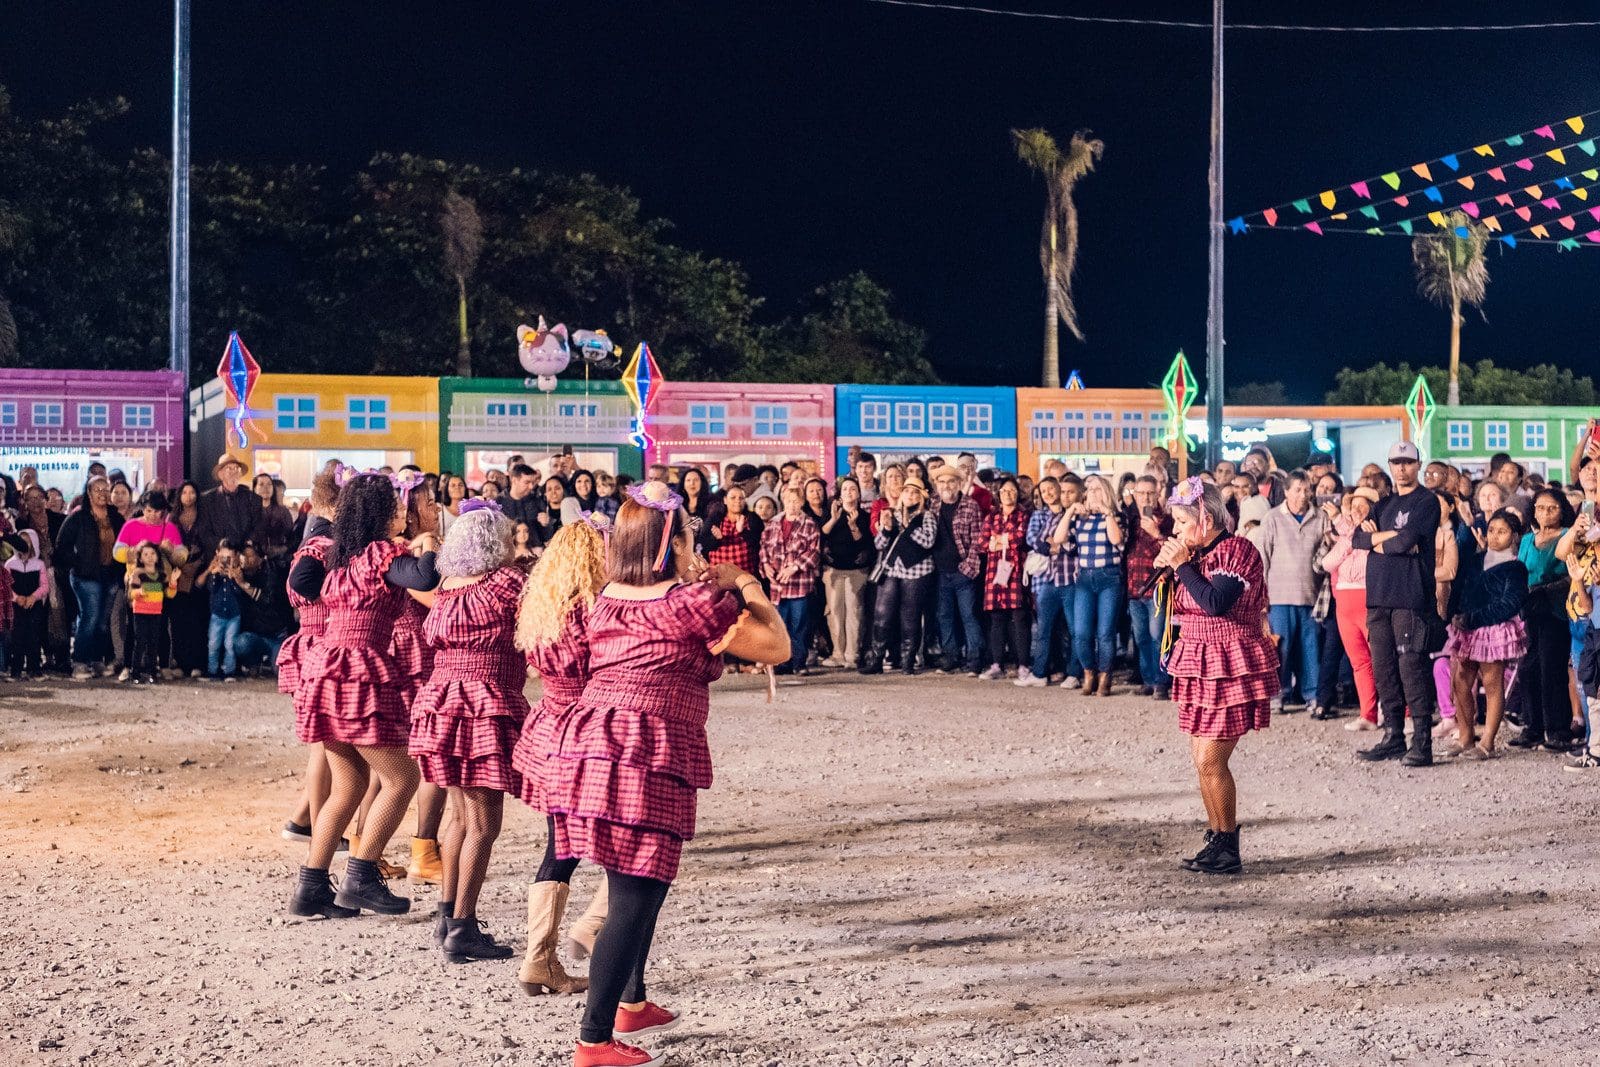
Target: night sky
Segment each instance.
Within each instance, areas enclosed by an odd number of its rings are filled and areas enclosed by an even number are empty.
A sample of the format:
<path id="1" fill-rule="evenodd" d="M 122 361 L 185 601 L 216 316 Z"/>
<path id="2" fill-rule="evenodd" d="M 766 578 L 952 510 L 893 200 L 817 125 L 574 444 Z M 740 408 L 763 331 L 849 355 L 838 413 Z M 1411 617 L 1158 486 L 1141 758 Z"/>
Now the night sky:
<path id="1" fill-rule="evenodd" d="M 379 149 L 595 174 L 633 189 L 651 213 L 674 220 L 678 243 L 743 262 L 757 291 L 783 312 L 813 286 L 862 267 L 893 291 L 901 315 L 929 331 L 932 362 L 949 381 L 1036 384 L 1042 311 L 1035 249 L 1043 191 L 1012 154 L 1007 129 L 1042 124 L 1063 140 L 1083 126 L 1107 142 L 1103 165 L 1080 186 L 1083 237 L 1078 296 L 1087 345 L 1063 337 L 1063 363 L 1097 386 L 1153 384 L 1179 346 L 1200 366 L 1205 347 L 1209 35 L 1205 30 L 1096 26 L 882 6 L 861 0 L 330 4 L 305 2 L 194 5 L 194 159 L 313 161 L 351 169 Z M 1600 107 L 1595 77 L 1600 28 L 1499 33 L 1367 34 L 1229 32 L 1226 213 L 1232 216 Z M 1229 381 L 1284 380 L 1295 400 L 1318 400 L 1339 367 L 1382 360 L 1445 361 L 1447 316 L 1415 296 L 1407 241 L 1384 238 L 1265 234 L 1227 240 Z M 128 144 L 168 145 L 171 12 L 149 17 L 161 4 L 85 3 L 10 5 L 0 39 L 0 76 L 24 115 L 48 113 L 85 97 L 123 94 L 133 101 Z M 1549 360 L 1593 372 L 1600 253 L 1528 248 L 1493 257 L 1486 324 L 1473 314 L 1464 329 L 1463 356 L 1519 367 Z M 1234 3 L 1229 20 L 1347 24 L 1528 21 L 1595 17 L 1593 6 L 1573 3 Z M 1209 3 L 1142 0 L 999 0 L 986 6 L 1090 14 L 1208 19 Z"/>

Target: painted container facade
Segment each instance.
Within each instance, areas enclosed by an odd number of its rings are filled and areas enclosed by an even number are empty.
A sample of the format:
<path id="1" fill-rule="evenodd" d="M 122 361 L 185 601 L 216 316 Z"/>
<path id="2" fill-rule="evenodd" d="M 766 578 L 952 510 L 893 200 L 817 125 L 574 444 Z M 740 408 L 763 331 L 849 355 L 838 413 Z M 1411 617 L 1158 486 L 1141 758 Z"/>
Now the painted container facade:
<path id="1" fill-rule="evenodd" d="M 1017 470 L 1016 390 L 1006 387 L 913 386 L 905 385 L 840 385 L 835 387 L 836 470 L 847 470 L 849 449 L 853 446 L 872 453 L 880 464 L 939 455 L 952 464 L 960 452 L 973 452 L 980 468 L 991 467 L 1011 471 Z"/>
<path id="2" fill-rule="evenodd" d="M 1587 430 L 1588 420 L 1600 415 L 1595 409 L 1575 407 L 1504 407 L 1484 405 L 1439 406 L 1429 427 L 1428 456 L 1479 475 L 1486 473 L 1490 457 L 1503 451 L 1532 472 L 1566 481 L 1569 460 Z"/>
<path id="3" fill-rule="evenodd" d="M 1142 470 L 1152 446 L 1163 442 L 1167 432 L 1165 405 L 1158 389 L 1051 389 L 1034 387 L 1015 389 L 1018 472 L 1039 478 L 1045 461 L 1059 458 L 1073 471 L 1107 473 Z"/>
<path id="4" fill-rule="evenodd" d="M 706 383 L 665 381 L 647 417 L 648 432 L 654 442 L 647 460 L 672 466 L 701 465 L 718 485 L 724 463 L 781 464 L 792 459 L 828 480 L 834 475 L 834 386 L 761 383 Z"/>
<path id="5" fill-rule="evenodd" d="M 416 376 L 316 375 L 262 373 L 249 400 L 253 429 L 247 429 L 248 443 L 242 447 L 225 412 L 226 398 L 221 382 L 214 379 L 189 392 L 191 437 L 190 470 L 197 481 L 212 481 L 212 468 L 224 450 L 246 462 L 252 475 L 266 472 L 282 479 L 292 492 L 305 493 L 318 470 L 331 458 L 364 468 L 415 464 L 428 471 L 439 470 L 439 391 L 437 378 Z"/>
<path id="6" fill-rule="evenodd" d="M 506 469 L 508 456 L 520 454 L 543 475 L 549 475 L 552 455 L 570 446 L 580 468 L 640 476 L 643 456 L 630 440 L 633 408 L 620 382 L 559 380 L 553 393 L 525 387 L 522 379 L 439 378 L 439 452 L 442 469 L 462 474 L 471 486 L 478 486 L 489 469 Z"/>
<path id="7" fill-rule="evenodd" d="M 35 467 L 42 485 L 59 488 L 70 497 L 81 489 L 89 463 L 98 460 L 111 469 L 122 469 L 136 490 L 157 477 L 171 485 L 182 480 L 184 471 L 183 443 L 185 400 L 180 374 L 169 371 L 82 371 L 0 368 L 0 470 L 15 478 L 21 467 Z"/>

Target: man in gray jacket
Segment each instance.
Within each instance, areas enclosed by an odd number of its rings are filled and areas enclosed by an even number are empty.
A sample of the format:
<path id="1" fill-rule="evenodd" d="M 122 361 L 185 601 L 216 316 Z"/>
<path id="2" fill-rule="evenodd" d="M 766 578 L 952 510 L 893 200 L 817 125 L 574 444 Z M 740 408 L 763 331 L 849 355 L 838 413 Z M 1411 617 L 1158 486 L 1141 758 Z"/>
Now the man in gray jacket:
<path id="1" fill-rule="evenodd" d="M 1312 614 L 1321 578 L 1313 569 L 1312 557 L 1325 532 L 1327 520 L 1323 512 L 1312 507 L 1312 488 L 1307 471 L 1297 470 L 1288 475 L 1284 503 L 1270 510 L 1262 522 L 1257 541 L 1263 560 L 1267 585 L 1270 627 L 1278 639 L 1281 693 L 1272 710 L 1283 710 L 1298 678 L 1300 691 L 1313 714 L 1320 710 L 1315 700 L 1319 678 L 1320 633 Z"/>

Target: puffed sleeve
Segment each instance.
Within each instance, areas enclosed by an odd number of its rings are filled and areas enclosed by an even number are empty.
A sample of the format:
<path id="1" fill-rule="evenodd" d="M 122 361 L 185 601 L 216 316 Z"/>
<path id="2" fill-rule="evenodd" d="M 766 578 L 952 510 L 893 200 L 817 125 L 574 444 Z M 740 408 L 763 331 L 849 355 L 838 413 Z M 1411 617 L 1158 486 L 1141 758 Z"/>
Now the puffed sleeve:
<path id="1" fill-rule="evenodd" d="M 673 610 L 673 624 L 682 636 L 712 644 L 721 640 L 737 620 L 742 609 L 739 597 L 731 591 L 721 590 L 705 581 L 676 588 L 670 598 Z"/>

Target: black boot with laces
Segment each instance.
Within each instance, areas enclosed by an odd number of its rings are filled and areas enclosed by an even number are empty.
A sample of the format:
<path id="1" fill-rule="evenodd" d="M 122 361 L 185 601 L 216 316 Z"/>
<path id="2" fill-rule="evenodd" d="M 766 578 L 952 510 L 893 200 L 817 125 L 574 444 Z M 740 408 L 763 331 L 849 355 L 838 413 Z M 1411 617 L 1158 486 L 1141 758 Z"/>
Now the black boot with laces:
<path id="1" fill-rule="evenodd" d="M 500 960 L 509 958 L 514 954 L 511 946 L 498 944 L 494 938 L 483 930 L 481 922 L 474 916 L 461 919 L 446 919 L 447 932 L 442 947 L 449 962 L 458 964 L 471 962 L 475 960 Z"/>
<path id="2" fill-rule="evenodd" d="M 1231 831 L 1218 831 L 1214 833 L 1210 853 L 1196 858 L 1194 868 L 1197 872 L 1215 875 L 1238 874 L 1242 869 L 1239 845 L 1239 830 Z"/>
<path id="3" fill-rule="evenodd" d="M 1187 857 L 1181 860 L 1181 866 L 1187 870 L 1194 871 L 1198 869 L 1196 865 L 1208 857 L 1215 846 L 1216 832 L 1208 828 L 1205 832 L 1202 847 L 1194 856 Z"/>
<path id="4" fill-rule="evenodd" d="M 395 915 L 408 913 L 411 903 L 410 899 L 398 896 L 389 890 L 380 872 L 376 862 L 351 858 L 347 863 L 343 881 L 336 897 L 336 903 L 342 907 L 375 912 L 380 914 Z"/>
<path id="5" fill-rule="evenodd" d="M 299 878 L 288 909 L 292 915 L 303 917 L 341 918 L 356 916 L 359 910 L 338 905 L 331 877 L 327 870 L 301 866 L 299 873 Z"/>

